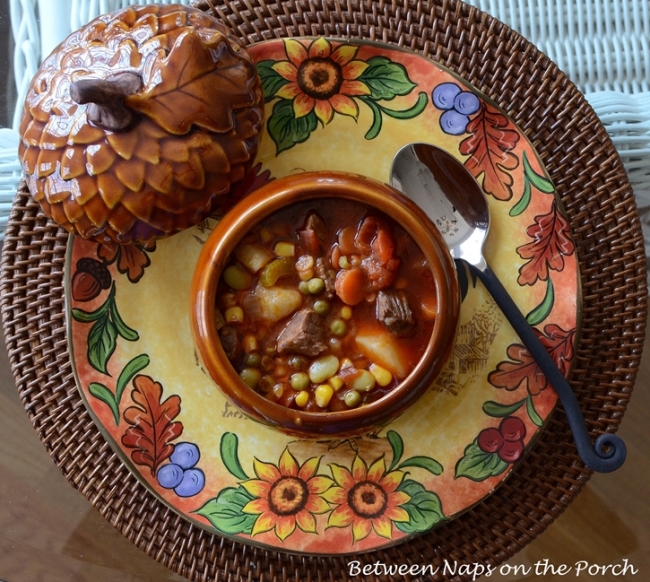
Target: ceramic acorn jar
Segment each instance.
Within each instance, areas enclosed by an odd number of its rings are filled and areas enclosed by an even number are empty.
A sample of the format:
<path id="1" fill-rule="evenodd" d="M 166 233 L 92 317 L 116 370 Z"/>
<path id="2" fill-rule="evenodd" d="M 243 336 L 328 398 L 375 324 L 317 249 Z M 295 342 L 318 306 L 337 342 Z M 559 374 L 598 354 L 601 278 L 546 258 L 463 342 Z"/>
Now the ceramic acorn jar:
<path id="1" fill-rule="evenodd" d="M 235 184 L 243 178 L 255 159 L 263 120 L 263 99 L 260 81 L 251 58 L 240 42 L 213 16 L 188 6 L 152 5 L 131 7 L 99 17 L 69 36 L 44 62 L 33 80 L 25 102 L 19 152 L 29 189 L 46 214 L 72 234 L 105 243 L 143 243 L 172 234 L 198 223 L 227 200 Z"/>

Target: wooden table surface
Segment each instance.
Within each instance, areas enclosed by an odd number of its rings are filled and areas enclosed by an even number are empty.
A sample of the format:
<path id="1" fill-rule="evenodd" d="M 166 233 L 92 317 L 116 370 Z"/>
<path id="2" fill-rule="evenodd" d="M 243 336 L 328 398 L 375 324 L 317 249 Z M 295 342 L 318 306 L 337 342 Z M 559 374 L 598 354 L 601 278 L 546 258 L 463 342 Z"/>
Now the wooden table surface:
<path id="1" fill-rule="evenodd" d="M 30 422 L 19 399 L 3 343 L 0 349 L 0 582 L 160 582 L 186 580 L 167 569 L 141 551 L 119 533 L 66 481 L 45 450 Z M 646 349 L 632 399 L 619 433 L 628 445 L 628 459 L 621 469 L 611 474 L 596 474 L 564 513 L 540 536 L 489 577 L 479 578 L 486 581 L 569 580 L 650 580 L 650 391 L 650 349 Z"/>

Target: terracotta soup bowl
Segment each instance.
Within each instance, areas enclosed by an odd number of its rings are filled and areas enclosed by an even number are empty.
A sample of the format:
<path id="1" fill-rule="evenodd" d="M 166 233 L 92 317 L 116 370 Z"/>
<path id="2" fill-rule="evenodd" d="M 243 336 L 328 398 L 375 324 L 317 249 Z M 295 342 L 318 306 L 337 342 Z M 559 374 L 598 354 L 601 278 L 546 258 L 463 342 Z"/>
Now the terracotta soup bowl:
<path id="1" fill-rule="evenodd" d="M 330 172 L 311 172 L 275 180 L 246 197 L 219 222 L 202 249 L 193 278 L 191 293 L 191 321 L 194 340 L 204 368 L 224 394 L 249 417 L 297 437 L 339 438 L 374 431 L 397 417 L 427 391 L 440 373 L 452 349 L 459 313 L 459 292 L 454 263 L 438 230 L 417 206 L 392 187 L 361 176 Z"/>

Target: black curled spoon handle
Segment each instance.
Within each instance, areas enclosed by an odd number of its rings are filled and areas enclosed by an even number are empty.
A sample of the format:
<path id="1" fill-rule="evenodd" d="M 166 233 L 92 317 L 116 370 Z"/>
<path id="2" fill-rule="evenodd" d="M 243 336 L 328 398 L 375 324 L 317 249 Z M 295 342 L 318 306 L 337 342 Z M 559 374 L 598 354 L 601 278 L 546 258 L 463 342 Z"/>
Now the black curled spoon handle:
<path id="1" fill-rule="evenodd" d="M 568 382 L 538 337 L 496 275 L 488 265 L 484 264 L 473 268 L 504 314 L 556 392 L 564 407 L 576 444 L 578 452 L 585 465 L 594 471 L 604 473 L 615 471 L 625 462 L 627 450 L 624 441 L 615 434 L 606 433 L 599 436 L 593 445 L 586 427 L 585 420 L 576 397 Z"/>

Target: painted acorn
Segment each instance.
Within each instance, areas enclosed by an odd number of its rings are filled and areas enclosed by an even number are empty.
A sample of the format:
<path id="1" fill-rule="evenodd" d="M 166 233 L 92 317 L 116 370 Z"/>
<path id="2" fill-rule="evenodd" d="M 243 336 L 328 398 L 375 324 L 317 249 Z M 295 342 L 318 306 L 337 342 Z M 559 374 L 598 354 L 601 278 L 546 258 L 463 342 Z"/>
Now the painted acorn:
<path id="1" fill-rule="evenodd" d="M 242 180 L 255 159 L 263 120 L 263 99 L 260 80 L 250 56 L 237 38 L 215 17 L 186 5 L 152 5 L 130 7 L 99 17 L 72 34 L 45 60 L 34 78 L 26 98 L 21 128 L 20 157 L 30 191 L 45 213 L 70 232 L 103 243 L 143 243 L 176 233 L 197 223 L 226 202 L 233 186 Z"/>
<path id="2" fill-rule="evenodd" d="M 110 272 L 104 263 L 91 258 L 81 258 L 77 263 L 75 274 L 73 276 L 71 285 L 72 295 L 75 300 L 80 302 L 89 301 L 97 297 L 102 290 L 108 289 L 111 285 L 112 280 Z"/>

